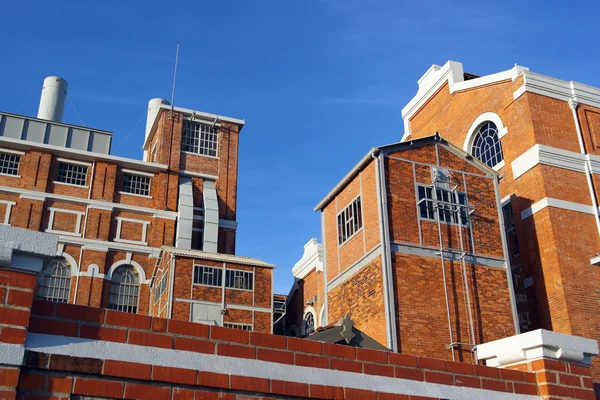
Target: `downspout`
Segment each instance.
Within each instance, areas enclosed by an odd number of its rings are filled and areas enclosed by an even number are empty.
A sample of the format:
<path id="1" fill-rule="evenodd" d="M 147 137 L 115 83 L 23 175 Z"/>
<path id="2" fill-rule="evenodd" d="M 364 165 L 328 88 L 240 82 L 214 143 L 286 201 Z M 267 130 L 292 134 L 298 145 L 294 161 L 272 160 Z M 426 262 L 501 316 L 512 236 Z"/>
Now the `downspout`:
<path id="1" fill-rule="evenodd" d="M 323 301 L 324 311 L 324 321 L 320 321 L 321 326 L 326 326 L 328 323 L 328 293 L 327 270 L 327 259 L 325 231 L 325 227 L 324 208 L 321 211 L 321 233 L 322 237 L 323 257 L 323 277 L 324 297 Z"/>
<path id="2" fill-rule="evenodd" d="M 498 216 L 499 220 L 501 241 L 505 260 L 506 271 L 510 297 L 512 313 L 513 313 L 513 321 L 515 328 L 515 333 L 516 335 L 520 334 L 520 329 L 516 304 L 515 293 L 512 276 L 512 270 L 505 233 L 506 231 L 504 220 L 502 212 L 498 181 L 500 177 L 495 175 L 493 178 L 497 209 Z"/>
<path id="3" fill-rule="evenodd" d="M 600 214 L 598 206 L 598 201 L 596 196 L 595 191 L 590 165 L 590 161 L 589 159 L 585 161 L 585 171 L 588 187 L 590 192 L 590 196 L 592 201 L 596 223 L 599 235 L 600 235 Z M 580 151 L 582 155 L 587 155 L 583 139 L 583 137 L 579 120 L 577 113 L 578 104 L 575 100 L 571 99 L 568 103 L 571 109 L 578 137 L 579 147 L 580 145 Z"/>
<path id="4" fill-rule="evenodd" d="M 386 329 L 387 347 L 393 351 L 398 353 L 398 346 L 396 322 L 396 317 L 394 301 L 394 291 L 392 279 L 390 242 L 389 231 L 389 226 L 387 212 L 387 194 L 385 188 L 385 172 L 382 153 L 376 154 L 375 152 L 371 154 L 376 164 L 376 171 L 377 177 L 376 181 L 379 207 L 378 208 L 379 214 L 380 235 L 382 250 L 382 272 L 384 299 L 384 310 L 386 318 Z"/>
<path id="5" fill-rule="evenodd" d="M 170 287 L 169 294 L 169 298 L 168 317 L 166 318 L 170 319 L 172 318 L 173 296 L 174 284 L 175 262 L 176 256 L 173 254 L 171 254 L 171 259 L 170 264 L 171 262 L 170 271 L 170 281 L 169 283 Z"/>

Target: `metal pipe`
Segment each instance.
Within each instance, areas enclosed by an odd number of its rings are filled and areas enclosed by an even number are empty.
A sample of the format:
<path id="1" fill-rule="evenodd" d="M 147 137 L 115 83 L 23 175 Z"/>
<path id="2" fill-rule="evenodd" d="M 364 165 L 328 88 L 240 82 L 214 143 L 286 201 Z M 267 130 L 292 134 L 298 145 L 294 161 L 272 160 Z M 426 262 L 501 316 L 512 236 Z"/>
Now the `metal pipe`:
<path id="1" fill-rule="evenodd" d="M 385 172 L 383 160 L 383 155 L 381 152 L 377 155 L 373 154 L 372 156 L 376 164 L 376 173 L 377 177 L 376 181 L 378 198 L 379 202 L 378 213 L 380 228 L 380 237 L 382 249 L 382 274 L 384 298 L 384 309 L 386 317 L 386 335 L 388 348 L 395 352 L 398 352 L 398 344 L 396 324 L 396 316 L 394 304 L 394 296 L 391 266 L 391 251 L 389 245 L 390 241 L 389 234 L 389 225 L 387 217 L 387 195 L 385 189 Z"/>
<path id="2" fill-rule="evenodd" d="M 170 279 L 169 285 L 170 285 L 169 295 L 168 314 L 167 318 L 172 318 L 173 295 L 174 285 L 175 263 L 176 257 L 173 253 L 171 256 L 172 257 L 170 263 L 171 264 L 170 269 L 170 275 L 169 279 Z"/>
<path id="3" fill-rule="evenodd" d="M 600 214 L 597 197 L 595 193 L 589 159 L 585 161 L 585 170 L 586 178 L 594 211 L 595 218 L 598 231 L 600 236 Z M 581 155 L 587 155 L 584 143 L 580 124 L 579 119 L 577 115 L 577 111 L 578 103 L 572 99 L 568 101 L 571 109 L 577 133 L 580 149 Z"/>
<path id="4" fill-rule="evenodd" d="M 324 309 L 324 317 L 325 321 L 321 321 L 321 326 L 326 326 L 328 323 L 328 293 L 327 270 L 327 256 L 326 245 L 325 230 L 325 226 L 324 209 L 321 213 L 321 229 L 323 252 L 323 277 L 324 297 L 323 301 Z M 286 309 L 287 311 L 287 304 Z"/>

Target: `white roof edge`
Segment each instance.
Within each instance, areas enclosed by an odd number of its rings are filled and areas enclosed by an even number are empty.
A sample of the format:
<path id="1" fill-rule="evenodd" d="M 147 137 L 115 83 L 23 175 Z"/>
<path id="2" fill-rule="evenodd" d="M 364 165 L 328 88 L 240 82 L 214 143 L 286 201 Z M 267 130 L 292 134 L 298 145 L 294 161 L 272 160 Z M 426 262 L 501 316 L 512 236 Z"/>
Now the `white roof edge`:
<path id="1" fill-rule="evenodd" d="M 162 246 L 161 249 L 175 255 L 186 256 L 190 257 L 201 258 L 218 261 L 230 262 L 255 266 L 271 268 L 277 268 L 276 265 L 265 262 L 259 259 L 249 257 L 218 253 L 214 253 L 197 250 L 187 250 L 169 246 Z"/>
<path id="2" fill-rule="evenodd" d="M 97 132 L 107 134 L 112 136 L 113 132 L 108 130 L 98 129 L 91 127 L 81 125 L 71 124 L 59 121 L 48 120 L 35 117 L 27 116 L 19 114 L 12 113 L 4 111 L 0 111 L 0 114 L 2 114 L 14 117 L 22 118 L 30 120 L 33 120 L 38 122 L 45 123 L 67 127 L 75 128 Z"/>
<path id="3" fill-rule="evenodd" d="M 120 164 L 129 164 L 135 166 L 132 168 L 145 168 L 154 171 L 166 170 L 168 166 L 164 164 L 151 163 L 149 162 L 111 155 L 87 151 L 41 143 L 24 140 L 8 138 L 6 137 L 0 136 L 0 143 L 12 144 L 26 149 L 32 147 L 37 148 L 46 149 L 54 155 L 60 155 L 66 157 L 75 156 L 80 159 L 103 160 L 111 161 Z"/>
<path id="4" fill-rule="evenodd" d="M 373 147 L 367 153 L 342 179 L 333 189 L 329 191 L 327 195 L 314 207 L 314 212 L 321 210 L 337 193 L 364 165 L 368 162 L 372 155 L 378 151 L 378 147 Z"/>

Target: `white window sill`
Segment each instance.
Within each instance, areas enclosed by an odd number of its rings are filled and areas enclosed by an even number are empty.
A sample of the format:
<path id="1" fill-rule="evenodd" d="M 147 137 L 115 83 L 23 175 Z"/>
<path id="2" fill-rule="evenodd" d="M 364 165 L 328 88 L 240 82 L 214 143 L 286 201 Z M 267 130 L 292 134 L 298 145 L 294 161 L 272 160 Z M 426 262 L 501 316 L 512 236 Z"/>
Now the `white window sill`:
<path id="1" fill-rule="evenodd" d="M 57 181 L 53 181 L 54 184 L 56 184 L 70 186 L 75 187 L 88 189 L 90 187 L 86 185 L 85 186 L 79 185 L 63 182 Z"/>
<path id="2" fill-rule="evenodd" d="M 121 191 L 117 192 L 122 195 L 126 195 L 130 196 L 139 197 L 143 198 L 152 199 L 152 196 L 143 195 L 137 194 Z"/>
<path id="3" fill-rule="evenodd" d="M 3 176 L 15 178 L 21 178 L 21 176 L 19 175 L 8 174 L 4 173 L 0 173 L 0 176 Z"/>
<path id="4" fill-rule="evenodd" d="M 206 155 L 192 152 L 185 151 L 181 151 L 181 153 L 188 154 L 190 155 L 203 157 L 215 159 L 219 159 L 219 157 L 217 156 Z"/>
<path id="5" fill-rule="evenodd" d="M 116 238 L 112 241 L 116 242 L 130 244 L 143 245 L 147 246 L 149 244 L 146 242 L 136 241 L 123 239 L 117 238 Z"/>
<path id="6" fill-rule="evenodd" d="M 76 237 L 81 237 L 82 235 L 78 233 L 72 232 L 63 231 L 50 229 L 46 229 L 45 232 L 50 233 L 62 235 L 64 235 Z"/>
<path id="7" fill-rule="evenodd" d="M 503 159 L 502 161 L 501 161 L 492 168 L 496 171 L 499 171 L 501 169 L 505 166 L 505 163 Z"/>

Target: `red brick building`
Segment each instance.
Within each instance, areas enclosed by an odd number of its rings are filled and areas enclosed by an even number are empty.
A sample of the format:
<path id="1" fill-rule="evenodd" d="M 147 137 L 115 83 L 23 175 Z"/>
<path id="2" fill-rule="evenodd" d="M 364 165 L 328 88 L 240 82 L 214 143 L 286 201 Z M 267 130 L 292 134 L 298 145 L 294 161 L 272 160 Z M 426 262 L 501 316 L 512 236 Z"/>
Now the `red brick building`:
<path id="1" fill-rule="evenodd" d="M 60 119 L 67 83 L 56 76 L 45 79 L 38 118 L 0 112 L 0 223 L 55 234 L 59 237 L 56 259 L 38 276 L 37 296 L 49 300 L 221 325 L 225 323 L 244 329 L 272 332 L 272 265 L 257 260 L 235 256 L 239 133 L 245 124 L 242 120 L 171 106 L 163 99 L 152 99 L 149 104 L 143 161 L 110 155 L 111 132 L 62 123 Z M 162 279 L 166 270 L 169 279 Z"/>
<path id="2" fill-rule="evenodd" d="M 600 251 L 598 195 L 600 155 L 600 89 L 574 82 L 565 81 L 531 72 L 528 68 L 517 66 L 509 70 L 482 77 L 464 73 L 462 64 L 450 60 L 443 66 L 433 65 L 420 79 L 418 92 L 402 111 L 407 141 L 428 136 L 437 131 L 448 140 L 486 163 L 502 174 L 500 190 L 510 251 L 510 263 L 513 270 L 521 331 L 541 328 L 596 339 L 600 339 L 600 270 L 597 255 Z M 600 363 L 592 366 L 594 380 L 600 383 Z"/>
<path id="3" fill-rule="evenodd" d="M 516 334 L 515 302 L 507 264 L 496 172 L 436 135 L 408 142 L 373 148 L 314 209 L 322 212 L 323 246 L 323 260 L 322 273 L 307 262 L 303 274 L 297 276 L 304 290 L 295 295 L 303 310 L 304 326 L 319 313 L 318 325 L 335 322 L 349 313 L 358 329 L 390 349 L 407 354 L 432 356 L 452 360 L 473 361 L 473 351 L 476 345 Z M 307 333 L 305 329 L 299 329 L 301 335 Z"/>

